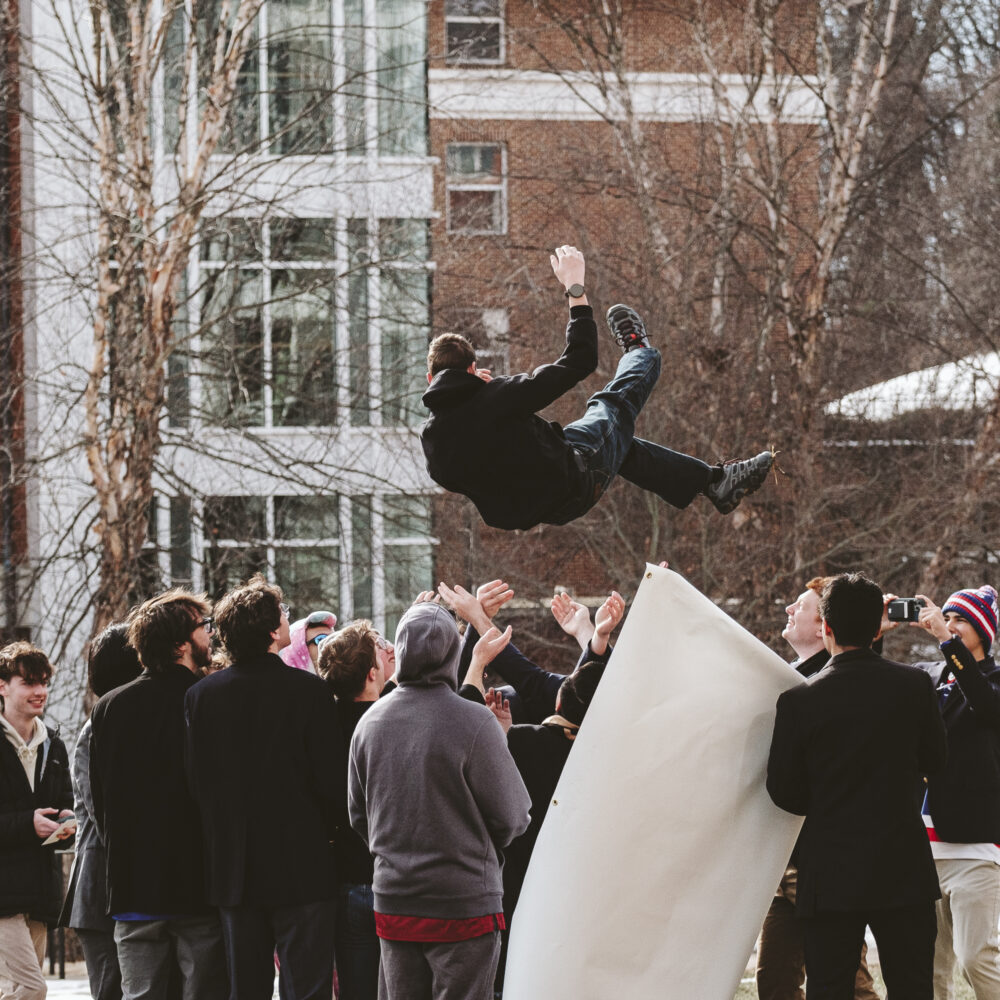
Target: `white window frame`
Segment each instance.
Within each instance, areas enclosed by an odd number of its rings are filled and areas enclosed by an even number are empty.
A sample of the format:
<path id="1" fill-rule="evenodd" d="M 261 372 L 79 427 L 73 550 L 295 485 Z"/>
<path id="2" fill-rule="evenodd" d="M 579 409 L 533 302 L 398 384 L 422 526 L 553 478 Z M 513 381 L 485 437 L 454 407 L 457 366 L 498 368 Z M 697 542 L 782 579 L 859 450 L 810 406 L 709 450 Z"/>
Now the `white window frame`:
<path id="1" fill-rule="evenodd" d="M 262 227 L 262 253 L 259 259 L 218 261 L 206 260 L 201 257 L 201 242 L 197 240 L 189 263 L 191 288 L 201 289 L 203 270 L 223 271 L 228 268 L 261 271 L 262 380 L 263 422 L 245 425 L 245 429 L 280 434 L 297 434 L 308 428 L 316 430 L 332 425 L 287 425 L 274 423 L 272 375 L 272 306 L 271 271 L 276 270 L 331 271 L 334 276 L 335 357 L 340 361 L 350 357 L 350 332 L 347 275 L 352 265 L 349 258 L 348 219 L 323 217 L 315 220 L 333 222 L 334 243 L 329 258 L 285 261 L 271 258 L 271 220 L 259 220 Z M 418 271 L 431 275 L 435 267 L 430 260 L 381 260 L 378 250 L 381 218 L 367 218 L 366 223 L 368 264 L 365 275 L 368 307 L 367 332 L 369 378 L 367 423 L 352 424 L 349 417 L 351 387 L 345 369 L 338 374 L 337 382 L 337 427 L 400 427 L 409 425 L 386 424 L 383 419 L 382 364 L 381 279 L 383 270 Z M 205 401 L 196 361 L 189 369 L 190 383 L 188 393 L 190 412 L 188 426 L 216 427 L 206 420 Z M 194 330 L 199 330 L 202 321 L 201 293 L 191 297 L 188 312 Z M 199 357 L 203 346 L 200 335 L 190 339 L 195 360 Z M 309 221 L 304 215 L 293 218 Z M 414 372 L 415 379 L 423 372 Z"/>
<path id="2" fill-rule="evenodd" d="M 353 591 L 354 545 L 352 521 L 352 505 L 354 501 L 371 501 L 371 618 L 376 628 L 384 631 L 387 612 L 386 576 L 385 568 L 395 549 L 407 547 L 430 547 L 433 568 L 434 552 L 440 540 L 431 533 L 431 521 L 428 522 L 428 534 L 389 537 L 385 529 L 385 501 L 392 494 L 336 495 L 339 538 L 308 538 L 283 539 L 276 536 L 274 496 L 244 493 L 232 497 L 262 499 L 265 504 L 266 538 L 255 540 L 257 546 L 266 551 L 266 577 L 281 586 L 284 582 L 275 578 L 276 555 L 277 551 L 299 548 L 324 548 L 336 550 L 339 570 L 339 594 L 337 607 L 332 609 L 344 625 L 356 616 Z M 235 549 L 252 547 L 255 543 L 232 539 L 210 540 L 206 535 L 203 498 L 192 498 L 190 543 L 191 581 L 185 581 L 196 593 L 205 590 L 209 582 L 208 553 L 210 548 Z M 169 495 L 158 493 L 152 499 L 157 508 L 157 537 L 145 540 L 144 549 L 157 548 L 157 559 L 162 581 L 173 584 L 170 561 L 171 524 Z M 420 498 L 427 501 L 429 514 L 433 517 L 433 496 L 420 494 Z M 302 617 L 309 609 L 293 606 L 293 618 Z M 427 580 L 427 587 L 433 587 L 433 580 Z"/>
<path id="3" fill-rule="evenodd" d="M 456 141 L 447 144 L 445 159 L 445 203 L 447 232 L 451 234 L 472 236 L 481 235 L 506 235 L 508 231 L 507 162 L 507 144 L 494 142 L 466 142 Z M 454 228 L 452 222 L 451 200 L 450 196 L 453 191 L 485 191 L 498 194 L 500 224 L 498 229 Z M 500 174 L 499 181 L 494 183 L 453 181 L 453 177 L 459 177 L 464 175 L 453 175 L 448 172 L 448 149 L 453 147 L 469 147 L 498 149 L 500 156 Z"/>
<path id="4" fill-rule="evenodd" d="M 447 15 L 447 0 L 445 0 L 444 27 L 444 41 L 446 56 L 446 60 L 449 65 L 500 65 L 506 63 L 505 1 L 500 0 L 499 7 L 499 14 L 495 16 Z M 494 58 L 470 58 L 450 55 L 449 34 L 449 27 L 451 23 L 462 24 L 498 24 L 498 56 Z"/>

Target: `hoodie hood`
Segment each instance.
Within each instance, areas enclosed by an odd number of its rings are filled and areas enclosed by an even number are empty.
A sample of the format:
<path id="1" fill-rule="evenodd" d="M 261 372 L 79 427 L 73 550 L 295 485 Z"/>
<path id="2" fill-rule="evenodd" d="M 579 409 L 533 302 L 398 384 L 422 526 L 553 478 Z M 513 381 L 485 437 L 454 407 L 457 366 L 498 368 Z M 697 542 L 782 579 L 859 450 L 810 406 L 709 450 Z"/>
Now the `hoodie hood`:
<path id="1" fill-rule="evenodd" d="M 486 385 L 480 378 L 466 371 L 455 369 L 446 369 L 436 373 L 421 400 L 430 411 L 435 412 L 461 405 Z"/>
<path id="2" fill-rule="evenodd" d="M 300 619 L 292 624 L 289 631 L 290 639 L 290 644 L 279 651 L 279 656 L 287 666 L 313 673 L 316 672 L 312 662 L 306 642 L 306 619 Z"/>
<path id="3" fill-rule="evenodd" d="M 404 615 L 398 625 L 395 638 L 396 662 L 396 678 L 399 685 L 429 686 L 435 684 L 445 684 L 457 692 L 461 640 L 454 617 L 442 606 L 430 602 L 413 605 Z"/>

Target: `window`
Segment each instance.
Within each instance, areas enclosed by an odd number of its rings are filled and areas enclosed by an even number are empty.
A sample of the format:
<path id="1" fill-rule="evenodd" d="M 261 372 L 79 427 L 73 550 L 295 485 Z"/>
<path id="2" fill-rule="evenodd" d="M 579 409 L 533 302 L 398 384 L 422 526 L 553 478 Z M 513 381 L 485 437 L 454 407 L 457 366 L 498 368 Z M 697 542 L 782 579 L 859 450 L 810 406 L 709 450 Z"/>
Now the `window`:
<path id="1" fill-rule="evenodd" d="M 209 496 L 198 502 L 185 497 L 156 497 L 151 514 L 151 532 L 143 554 L 151 594 L 168 585 L 205 589 L 214 600 L 258 571 L 283 588 L 295 619 L 315 609 L 332 609 L 344 623 L 354 617 L 367 617 L 391 636 L 399 618 L 418 592 L 433 587 L 433 539 L 430 535 L 431 514 L 429 498 L 392 495 L 330 496 Z"/>
<path id="2" fill-rule="evenodd" d="M 501 234 L 506 232 L 505 148 L 498 144 L 448 144 L 446 151 L 447 226 L 449 232 L 472 234 Z"/>
<path id="3" fill-rule="evenodd" d="M 343 223 L 328 219 L 277 219 L 268 221 L 229 218 L 208 220 L 203 230 L 199 268 L 200 348 L 197 352 L 203 422 L 218 426 L 261 427 L 334 426 L 345 418 L 351 426 L 410 426 L 424 418 L 420 398 L 429 326 L 428 222 L 424 219 L 350 219 Z M 188 368 L 177 363 L 171 373 L 169 414 L 173 425 L 185 425 L 190 394 L 186 388 Z"/>
<path id="4" fill-rule="evenodd" d="M 501 63 L 504 59 L 503 13 L 502 0 L 445 0 L 446 48 L 448 62 L 458 62 Z"/>
<path id="5" fill-rule="evenodd" d="M 439 329 L 457 332 L 468 338 L 475 348 L 478 367 L 489 370 L 495 375 L 509 374 L 510 365 L 509 350 L 509 315 L 506 309 L 492 308 L 484 309 L 466 306 L 442 307 L 436 318 Z"/>
<path id="6" fill-rule="evenodd" d="M 219 153 L 265 153 L 277 156 L 307 154 L 401 156 L 427 156 L 426 69 L 426 0 L 395 0 L 390 4 L 367 0 L 266 0 L 254 25 L 253 38 L 238 77 L 237 89 L 219 148 Z M 167 152 L 177 152 L 180 133 L 178 104 L 183 84 L 185 24 L 179 15 L 171 21 L 164 62 L 164 141 Z M 205 100 L 221 0 L 196 1 L 199 73 L 198 100 Z"/>
<path id="7" fill-rule="evenodd" d="M 201 373 L 206 421 L 220 425 L 253 426 L 333 425 L 337 419 L 337 392 L 335 280 L 335 230 L 333 220 L 275 220 L 269 223 L 243 219 L 213 219 L 205 226 L 201 247 Z"/>

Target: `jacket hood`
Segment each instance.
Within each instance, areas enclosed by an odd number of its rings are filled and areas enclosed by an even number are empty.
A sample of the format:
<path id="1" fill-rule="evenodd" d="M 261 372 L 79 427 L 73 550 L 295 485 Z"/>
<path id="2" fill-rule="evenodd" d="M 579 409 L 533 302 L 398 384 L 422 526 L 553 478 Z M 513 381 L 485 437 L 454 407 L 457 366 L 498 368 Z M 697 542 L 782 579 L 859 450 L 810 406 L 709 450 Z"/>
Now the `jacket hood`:
<path id="1" fill-rule="evenodd" d="M 313 673 L 316 672 L 311 659 L 306 641 L 307 619 L 300 619 L 292 624 L 290 628 L 290 641 L 289 645 L 280 650 L 278 654 L 287 666 Z"/>
<path id="2" fill-rule="evenodd" d="M 412 607 L 404 614 L 396 630 L 395 643 L 397 671 L 396 678 L 399 685 L 429 686 L 435 684 L 445 684 L 457 692 L 461 640 L 454 618 L 445 608 L 433 603 L 422 603 Z"/>
<path id="3" fill-rule="evenodd" d="M 457 369 L 445 369 L 436 374 L 422 397 L 423 404 L 433 412 L 462 404 L 472 396 L 486 384 L 478 377 L 468 372 Z"/>

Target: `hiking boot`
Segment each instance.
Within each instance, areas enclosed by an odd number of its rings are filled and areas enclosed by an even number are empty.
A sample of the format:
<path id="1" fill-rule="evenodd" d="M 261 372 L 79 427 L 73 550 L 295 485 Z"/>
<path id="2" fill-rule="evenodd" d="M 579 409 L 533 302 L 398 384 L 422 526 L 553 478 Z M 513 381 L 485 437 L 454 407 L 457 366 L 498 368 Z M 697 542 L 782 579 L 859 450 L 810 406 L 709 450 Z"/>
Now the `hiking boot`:
<path id="1" fill-rule="evenodd" d="M 718 481 L 709 486 L 703 491 L 720 513 L 728 514 L 735 510 L 745 496 L 754 492 L 763 485 L 774 462 L 774 454 L 767 450 L 750 459 L 727 463 L 722 466 L 722 474 Z"/>
<path id="2" fill-rule="evenodd" d="M 629 306 L 622 304 L 615 304 L 607 310 L 606 321 L 612 335 L 624 354 L 635 348 L 651 346 L 647 336 L 643 321 L 637 312 Z"/>

